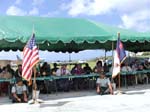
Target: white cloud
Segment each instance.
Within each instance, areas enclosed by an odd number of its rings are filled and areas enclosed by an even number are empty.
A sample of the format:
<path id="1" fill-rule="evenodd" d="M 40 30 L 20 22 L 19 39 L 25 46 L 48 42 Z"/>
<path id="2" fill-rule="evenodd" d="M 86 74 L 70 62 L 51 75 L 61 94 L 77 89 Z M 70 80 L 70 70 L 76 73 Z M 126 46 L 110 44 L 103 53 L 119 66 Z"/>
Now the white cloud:
<path id="1" fill-rule="evenodd" d="M 92 16 L 99 15 L 106 15 L 111 14 L 113 15 L 114 13 L 120 16 L 122 22 L 119 26 L 127 28 L 134 28 L 138 30 L 139 31 L 145 31 L 150 30 L 149 25 L 150 27 L 150 16 L 149 18 L 150 10 L 150 0 L 71 0 L 71 2 L 62 4 L 61 8 L 63 9 L 61 10 L 67 10 L 69 15 L 73 16 L 84 15 Z"/>
<path id="2" fill-rule="evenodd" d="M 11 6 L 7 9 L 6 14 L 9 15 L 18 15 L 22 16 L 27 14 L 27 12 L 15 6 Z"/>
<path id="3" fill-rule="evenodd" d="M 123 23 L 121 24 L 123 25 L 119 25 L 122 27 L 136 29 L 139 31 L 150 31 L 150 12 L 149 14 L 150 10 L 148 9 L 142 9 L 144 10 L 137 11 L 133 13 L 129 14 L 124 14 L 121 18 Z"/>
<path id="4" fill-rule="evenodd" d="M 31 10 L 29 12 L 15 6 L 11 6 L 7 9 L 6 14 L 9 15 L 16 15 L 20 16 L 29 15 L 38 15 L 39 13 L 39 12 L 38 8 L 35 7 Z"/>
<path id="5" fill-rule="evenodd" d="M 34 7 L 30 12 L 29 10 L 29 15 L 38 15 L 39 13 L 39 12 L 38 8 Z"/>
<path id="6" fill-rule="evenodd" d="M 86 15 L 99 15 L 106 14 L 110 12 L 116 11 L 120 13 L 136 11 L 137 10 L 143 9 L 143 7 L 149 7 L 150 1 L 148 0 L 72 0 L 71 2 L 66 4 L 67 3 L 62 4 L 62 9 L 64 10 L 68 10 L 68 14 L 73 15 L 71 16 L 76 16 L 81 14 Z"/>
<path id="7" fill-rule="evenodd" d="M 73 0 L 68 4 L 64 4 L 62 5 L 62 9 L 68 10 L 68 14 L 73 15 L 71 16 L 76 16 L 80 14 L 89 15 L 95 15 L 104 14 L 109 12 L 113 9 L 116 4 L 117 2 L 117 4 L 120 3 L 120 0 L 112 0 L 114 1 L 110 0 Z"/>
<path id="8" fill-rule="evenodd" d="M 83 0 L 74 0 L 69 4 L 62 4 L 61 8 L 64 10 L 68 10 L 68 14 L 74 16 L 76 16 L 85 12 L 85 6 L 84 5 L 85 1 Z M 88 2 L 88 1 L 87 0 L 87 2 Z"/>

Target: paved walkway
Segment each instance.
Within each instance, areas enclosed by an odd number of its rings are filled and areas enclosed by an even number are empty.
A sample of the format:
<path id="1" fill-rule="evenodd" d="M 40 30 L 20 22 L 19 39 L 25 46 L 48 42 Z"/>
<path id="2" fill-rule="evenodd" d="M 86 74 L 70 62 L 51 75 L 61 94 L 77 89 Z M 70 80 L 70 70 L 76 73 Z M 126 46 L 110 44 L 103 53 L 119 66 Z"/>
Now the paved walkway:
<path id="1" fill-rule="evenodd" d="M 126 94 L 118 95 L 106 95 L 102 96 L 100 95 L 96 95 L 95 91 L 86 91 L 76 92 L 62 93 L 46 95 L 40 95 L 41 99 L 45 100 L 44 101 L 44 103 L 38 104 L 34 104 L 30 105 L 26 103 L 14 104 L 12 104 L 10 100 L 6 97 L 0 97 L 0 111 L 5 112 L 52 112 L 85 112 L 83 111 L 90 112 L 137 112 L 149 112 L 150 108 L 150 85 L 144 85 L 140 86 L 136 86 L 135 88 L 133 87 L 126 89 L 127 88 L 120 89 L 124 92 L 126 92 Z"/>

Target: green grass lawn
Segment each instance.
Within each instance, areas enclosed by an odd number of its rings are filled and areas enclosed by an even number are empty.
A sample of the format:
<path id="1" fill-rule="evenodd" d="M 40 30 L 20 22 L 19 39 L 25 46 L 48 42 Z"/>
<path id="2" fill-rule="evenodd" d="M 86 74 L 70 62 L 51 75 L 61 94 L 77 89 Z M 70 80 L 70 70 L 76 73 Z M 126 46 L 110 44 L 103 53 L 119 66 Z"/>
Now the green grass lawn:
<path id="1" fill-rule="evenodd" d="M 89 60 L 91 61 L 87 61 L 87 62 L 91 68 L 92 70 L 96 64 L 96 61 L 94 60 Z M 78 62 L 72 62 L 75 63 L 73 64 L 68 64 L 67 68 L 70 70 L 74 67 L 74 64 L 76 63 Z M 51 68 L 53 68 L 53 64 L 51 62 L 50 64 Z M 84 65 L 86 64 L 82 64 L 82 67 L 86 66 Z M 57 66 L 60 67 L 60 65 Z"/>

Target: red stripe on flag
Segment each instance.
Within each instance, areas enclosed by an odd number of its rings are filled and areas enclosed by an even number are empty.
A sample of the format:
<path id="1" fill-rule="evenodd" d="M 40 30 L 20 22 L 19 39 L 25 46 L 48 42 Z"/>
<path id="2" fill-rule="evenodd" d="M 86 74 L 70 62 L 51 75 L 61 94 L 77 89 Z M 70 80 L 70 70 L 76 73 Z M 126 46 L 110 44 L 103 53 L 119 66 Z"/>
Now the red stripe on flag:
<path id="1" fill-rule="evenodd" d="M 31 79 L 32 75 L 32 68 L 39 62 L 39 58 L 38 49 L 35 43 L 34 33 L 31 38 L 28 42 L 26 46 L 24 47 L 23 54 L 24 57 L 23 58 L 22 73 L 22 77 L 27 80 L 29 81 Z"/>

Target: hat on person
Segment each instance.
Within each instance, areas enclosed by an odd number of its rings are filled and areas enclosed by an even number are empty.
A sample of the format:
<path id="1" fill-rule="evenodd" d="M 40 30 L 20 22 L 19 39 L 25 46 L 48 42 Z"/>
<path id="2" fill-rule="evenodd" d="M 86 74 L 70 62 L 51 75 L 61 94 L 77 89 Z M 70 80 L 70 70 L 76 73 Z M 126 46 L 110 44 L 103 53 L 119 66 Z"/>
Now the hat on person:
<path id="1" fill-rule="evenodd" d="M 16 83 L 23 81 L 22 80 L 22 78 L 16 78 Z"/>

